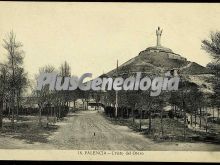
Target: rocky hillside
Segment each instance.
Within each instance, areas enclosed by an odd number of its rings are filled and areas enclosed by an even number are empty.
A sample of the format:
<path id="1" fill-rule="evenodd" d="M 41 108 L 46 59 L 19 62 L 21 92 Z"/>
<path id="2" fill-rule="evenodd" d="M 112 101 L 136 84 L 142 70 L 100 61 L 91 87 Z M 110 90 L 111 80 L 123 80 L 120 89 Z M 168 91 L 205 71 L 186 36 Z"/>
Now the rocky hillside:
<path id="1" fill-rule="evenodd" d="M 139 53 L 139 55 L 129 60 L 123 64 L 119 66 L 118 70 L 118 74 L 130 73 L 137 72 L 144 72 L 150 74 L 154 74 L 158 75 L 163 74 L 168 71 L 174 69 L 176 69 L 180 71 L 180 73 L 187 75 L 209 74 L 211 73 L 211 71 L 205 67 L 202 66 L 194 62 L 187 61 L 187 60 L 179 55 L 172 52 L 167 52 L 162 50 L 156 51 L 152 51 L 148 49 L 145 50 Z M 116 73 L 116 69 L 112 70 L 106 74 L 110 77 Z"/>
<path id="2" fill-rule="evenodd" d="M 189 61 L 181 56 L 177 54 L 173 53 L 173 51 L 167 48 L 162 48 L 158 49 L 155 47 L 150 47 L 145 50 L 140 52 L 139 55 L 129 60 L 118 67 L 118 76 L 128 77 L 132 75 L 136 74 L 136 72 L 141 72 L 146 74 L 149 76 L 162 76 L 167 72 L 173 70 L 177 70 L 179 74 L 183 75 L 186 81 L 192 82 L 198 85 L 201 90 L 202 91 L 206 93 L 213 94 L 212 83 L 210 83 L 210 79 L 212 79 L 213 75 L 211 70 L 198 64 L 194 62 Z M 117 75 L 116 70 L 116 69 L 112 70 L 104 75 L 110 77 L 114 77 Z"/>

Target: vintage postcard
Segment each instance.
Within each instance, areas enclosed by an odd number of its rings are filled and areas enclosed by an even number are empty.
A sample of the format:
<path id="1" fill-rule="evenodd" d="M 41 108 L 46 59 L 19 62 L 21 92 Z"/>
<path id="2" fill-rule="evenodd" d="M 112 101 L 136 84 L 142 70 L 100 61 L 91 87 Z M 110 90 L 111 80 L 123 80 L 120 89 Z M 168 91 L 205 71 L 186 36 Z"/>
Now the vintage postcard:
<path id="1" fill-rule="evenodd" d="M 220 15 L 220 4 L 216 3 L 117 3 L 85 2 L 0 2 L 0 160 L 75 160 L 98 161 L 147 161 L 220 162 Z"/>

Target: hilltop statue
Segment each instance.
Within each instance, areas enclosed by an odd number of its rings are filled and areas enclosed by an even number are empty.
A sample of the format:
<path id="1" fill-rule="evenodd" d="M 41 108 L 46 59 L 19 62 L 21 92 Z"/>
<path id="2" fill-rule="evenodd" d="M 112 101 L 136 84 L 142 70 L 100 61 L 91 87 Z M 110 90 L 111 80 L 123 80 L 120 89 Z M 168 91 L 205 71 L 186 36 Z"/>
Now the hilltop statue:
<path id="1" fill-rule="evenodd" d="M 162 30 L 159 26 L 157 30 L 156 28 L 157 41 L 157 45 L 155 46 L 160 47 L 161 47 L 161 37 L 163 29 Z"/>

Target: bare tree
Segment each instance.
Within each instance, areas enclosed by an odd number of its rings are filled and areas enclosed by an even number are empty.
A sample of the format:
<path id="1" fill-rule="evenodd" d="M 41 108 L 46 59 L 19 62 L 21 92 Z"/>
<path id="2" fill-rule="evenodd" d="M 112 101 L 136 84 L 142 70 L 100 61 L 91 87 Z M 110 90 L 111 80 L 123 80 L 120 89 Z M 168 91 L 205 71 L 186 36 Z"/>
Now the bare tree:
<path id="1" fill-rule="evenodd" d="M 61 118 L 61 110 L 62 112 L 61 106 L 63 106 L 65 108 L 66 105 L 69 109 L 70 93 L 70 91 L 58 91 L 59 98 L 58 99 L 58 118 Z M 65 61 L 64 61 L 63 65 L 62 63 L 59 70 L 59 74 L 62 78 L 62 82 L 60 83 L 64 83 L 65 77 L 70 77 L 71 75 L 71 69 L 69 64 Z"/>
<path id="2" fill-rule="evenodd" d="M 22 68 L 23 61 L 23 57 L 24 51 L 20 49 L 23 46 L 21 42 L 16 41 L 16 36 L 14 32 L 12 31 L 8 34 L 7 39 L 3 39 L 4 44 L 3 45 L 3 46 L 7 52 L 8 62 L 8 66 L 9 78 L 10 91 L 11 97 L 10 96 L 12 111 L 12 116 L 11 120 L 13 129 L 14 127 L 14 119 L 16 96 L 18 90 L 18 86 L 22 88 L 21 82 L 16 80 L 18 80 L 18 74 L 19 72 Z M 20 73 L 20 77 L 21 79 L 21 75 Z"/>
<path id="3" fill-rule="evenodd" d="M 39 108 L 39 125 L 42 126 L 42 110 L 46 108 L 47 108 L 47 127 L 49 123 L 49 109 L 48 105 L 50 105 L 52 101 L 52 95 L 53 95 L 52 91 L 49 90 L 49 85 L 45 85 L 43 89 L 39 91 L 35 91 Z M 49 65 L 45 66 L 39 69 L 39 76 L 42 73 L 50 73 L 55 71 L 55 68 L 53 66 Z M 38 77 L 37 75 L 36 77 Z"/>

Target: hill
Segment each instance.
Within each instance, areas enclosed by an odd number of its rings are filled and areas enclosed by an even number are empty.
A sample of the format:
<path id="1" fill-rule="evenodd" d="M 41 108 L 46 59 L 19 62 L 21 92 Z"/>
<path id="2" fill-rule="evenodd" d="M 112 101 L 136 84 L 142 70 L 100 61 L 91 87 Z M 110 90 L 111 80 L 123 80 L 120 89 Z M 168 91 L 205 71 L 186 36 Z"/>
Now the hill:
<path id="1" fill-rule="evenodd" d="M 172 52 L 170 49 L 168 52 L 166 48 L 162 49 L 162 48 L 158 49 L 155 47 L 150 47 L 145 50 L 140 52 L 137 56 L 129 60 L 118 67 L 118 73 L 119 75 L 127 73 L 127 74 L 137 72 L 142 72 L 146 73 L 150 75 L 161 75 L 171 70 L 178 70 L 180 74 L 189 75 L 210 74 L 211 74 L 211 71 L 207 68 L 200 65 L 194 62 L 187 61 L 187 59 L 177 54 Z M 116 69 L 112 70 L 106 74 L 111 77 L 112 76 L 116 74 Z"/>

